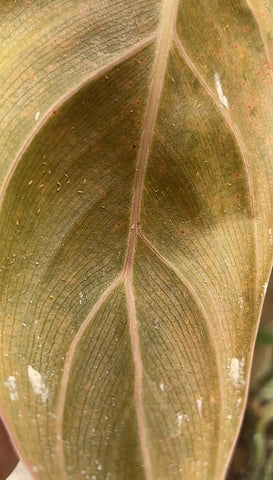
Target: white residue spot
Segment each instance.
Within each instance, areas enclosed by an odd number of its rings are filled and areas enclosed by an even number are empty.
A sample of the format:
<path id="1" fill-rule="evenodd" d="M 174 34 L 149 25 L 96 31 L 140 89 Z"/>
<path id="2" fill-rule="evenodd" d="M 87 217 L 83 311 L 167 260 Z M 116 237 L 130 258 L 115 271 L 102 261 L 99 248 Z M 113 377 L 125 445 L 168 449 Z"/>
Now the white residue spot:
<path id="1" fill-rule="evenodd" d="M 183 420 L 183 415 L 180 413 L 178 413 L 177 416 L 177 423 L 179 435 L 181 432 L 181 431 Z"/>
<path id="2" fill-rule="evenodd" d="M 103 468 L 99 461 L 100 460 L 95 460 L 95 462 L 94 462 L 97 466 L 97 470 L 102 471 Z"/>
<path id="3" fill-rule="evenodd" d="M 162 392 L 166 391 L 165 390 L 165 387 L 163 383 L 160 383 L 159 387 Z"/>
<path id="4" fill-rule="evenodd" d="M 42 379 L 41 374 L 37 371 L 30 365 L 29 365 L 27 370 L 28 376 L 29 381 L 35 394 L 40 397 L 43 403 L 47 403 L 46 402 L 49 396 L 49 391 Z"/>
<path id="5" fill-rule="evenodd" d="M 200 417 L 202 417 L 203 400 L 203 399 L 201 396 L 200 398 L 199 398 L 196 400 L 198 412 Z"/>
<path id="6" fill-rule="evenodd" d="M 238 300 L 238 302 L 240 310 L 243 310 L 244 306 L 244 297 L 239 297 Z"/>
<path id="7" fill-rule="evenodd" d="M 81 305 L 84 298 L 84 296 L 82 292 L 79 293 L 80 300 L 79 301 L 80 305 Z"/>
<path id="8" fill-rule="evenodd" d="M 7 389 L 9 393 L 10 400 L 14 401 L 18 401 L 18 394 L 16 382 L 16 378 L 13 376 L 9 376 L 7 380 L 7 381 L 4 382 L 4 385 Z"/>
<path id="9" fill-rule="evenodd" d="M 273 245 L 273 237 L 272 228 L 270 228 L 268 232 L 269 234 L 269 244 L 272 245 Z"/>
<path id="10" fill-rule="evenodd" d="M 262 286 L 263 290 L 262 296 L 265 296 L 267 291 L 268 283 L 263 284 L 263 288 Z"/>
<path id="11" fill-rule="evenodd" d="M 188 416 L 185 414 L 183 414 L 179 412 L 178 414 L 177 412 L 177 424 L 178 428 L 177 431 L 177 435 L 180 435 L 182 431 L 182 425 L 184 421 L 187 421 L 188 423 Z"/>
<path id="12" fill-rule="evenodd" d="M 37 111 L 35 115 L 35 121 L 37 122 L 39 119 L 40 115 L 40 111 Z"/>
<path id="13" fill-rule="evenodd" d="M 244 376 L 244 372 L 245 360 L 243 357 L 240 361 L 238 358 L 232 358 L 230 362 L 229 369 L 229 375 L 230 379 L 235 387 L 238 388 L 244 385 L 245 381 Z"/>
<path id="14" fill-rule="evenodd" d="M 224 95 L 220 78 L 218 72 L 215 72 L 214 81 L 215 79 L 215 85 L 220 102 L 227 108 L 229 107 L 227 97 Z"/>

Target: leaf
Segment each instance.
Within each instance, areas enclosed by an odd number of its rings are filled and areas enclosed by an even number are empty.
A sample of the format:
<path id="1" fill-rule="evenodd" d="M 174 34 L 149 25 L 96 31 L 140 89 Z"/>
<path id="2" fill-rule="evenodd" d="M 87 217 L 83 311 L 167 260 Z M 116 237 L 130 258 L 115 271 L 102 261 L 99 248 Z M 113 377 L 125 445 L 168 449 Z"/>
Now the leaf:
<path id="1" fill-rule="evenodd" d="M 175 0 L 79 2 L 58 1 L 33 3 L 22 1 L 1 4 L 1 87 L 3 102 L 1 120 L 1 263 L 1 384 L 2 412 L 19 451 L 36 479 L 132 479 L 136 480 L 223 479 L 243 415 L 258 321 L 272 259 L 272 125 L 273 121 L 271 7 L 264 1 Z"/>
<path id="2" fill-rule="evenodd" d="M 266 345 L 272 345 L 273 341 L 273 331 L 270 329 L 264 328 L 260 328 L 258 333 L 257 340 L 258 343 Z"/>

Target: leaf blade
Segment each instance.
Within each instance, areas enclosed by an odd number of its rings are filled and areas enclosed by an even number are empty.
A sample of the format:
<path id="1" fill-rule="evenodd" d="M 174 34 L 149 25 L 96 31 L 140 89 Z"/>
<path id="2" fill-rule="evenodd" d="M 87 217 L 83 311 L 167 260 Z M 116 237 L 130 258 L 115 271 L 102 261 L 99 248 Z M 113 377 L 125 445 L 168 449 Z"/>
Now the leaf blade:
<path id="1" fill-rule="evenodd" d="M 57 83 L 64 96 L 48 93 L 45 110 L 57 100 L 59 108 L 46 115 L 35 131 L 30 126 L 28 108 L 23 111 L 27 119 L 23 144 L 20 140 L 9 149 L 10 161 L 3 160 L 1 223 L 2 287 L 2 336 L 4 340 L 2 384 L 11 376 L 16 379 L 16 391 L 25 401 L 19 409 L 9 397 L 10 391 L 3 390 L 8 417 L 15 417 L 16 440 L 26 444 L 25 453 L 34 463 L 40 479 L 55 475 L 63 479 L 75 477 L 80 471 L 83 476 L 113 474 L 116 479 L 135 467 L 135 478 L 223 478 L 243 411 L 257 321 L 272 257 L 271 218 L 268 208 L 272 201 L 269 185 L 273 178 L 270 157 L 272 142 L 265 135 L 272 122 L 270 82 L 261 65 L 266 57 L 252 13 L 244 3 L 195 2 L 155 2 L 136 10 L 130 18 L 141 18 L 129 34 L 124 21 L 131 7 L 130 2 L 121 2 L 100 12 L 97 22 L 108 22 L 115 6 L 115 19 L 106 33 L 86 33 L 89 40 L 94 37 L 104 49 L 101 59 L 95 47 L 81 72 L 75 70 L 67 80 L 59 77 Z M 77 458 L 74 442 L 82 438 L 87 445 L 91 437 L 75 411 L 78 426 L 69 431 L 70 412 L 73 407 L 73 385 L 78 380 L 80 389 L 88 384 L 80 346 L 88 343 L 87 333 L 120 288 L 123 280 L 127 298 L 131 359 L 135 366 L 134 399 L 129 395 L 135 410 L 128 438 L 130 445 L 122 444 L 120 452 L 131 452 L 136 460 L 129 465 L 117 466 L 118 448 L 112 455 L 102 446 L 104 464 L 93 456 L 100 451 L 86 448 L 83 458 Z M 171 415 L 162 398 L 166 384 L 158 378 L 159 365 L 148 370 L 147 364 L 153 365 L 162 339 L 152 335 L 155 312 L 163 320 L 162 310 L 169 322 L 162 322 L 167 338 L 171 338 L 167 361 L 172 387 L 180 373 L 176 394 L 170 395 Z M 70 55 L 83 54 L 86 45 L 81 46 L 83 25 L 96 23 L 97 2 L 92 7 L 83 1 L 81 15 L 72 4 L 62 18 L 72 20 L 74 14 L 81 28 L 72 32 Z M 191 312 L 188 323 L 201 351 L 188 343 L 180 322 L 187 310 Z M 192 375 L 192 396 L 185 386 L 188 381 L 179 362 L 179 351 Z M 38 4 L 31 11 L 42 15 L 47 25 L 52 15 L 48 9 L 40 10 Z M 112 320 L 125 316 L 124 291 L 123 299 Z M 66 439 L 64 463 L 61 439 L 63 413 Z M 199 435 L 189 428 L 182 433 L 187 414 Z M 27 371 L 34 371 L 37 384 L 27 384 Z M 248 54 L 259 62 L 258 73 L 246 59 Z M 200 360 L 195 364 L 188 353 L 189 344 Z M 121 24 L 127 33 L 126 42 L 121 42 Z M 84 403 L 87 397 L 92 410 L 92 394 L 79 398 Z M 56 19 L 54 25 L 56 42 L 60 38 Z M 105 309 L 102 325 L 113 312 Z M 186 451 L 182 464 L 179 454 L 181 446 Z M 85 372 L 83 379 L 76 375 L 77 368 Z M 111 44 L 110 36 L 116 27 L 116 38 Z M 35 437 L 26 436 L 26 424 Z M 218 55 L 224 45 L 228 56 Z M 86 73 L 96 56 L 91 75 Z M 251 97 L 251 112 L 245 106 Z M 103 440 L 102 424 L 99 439 Z"/>

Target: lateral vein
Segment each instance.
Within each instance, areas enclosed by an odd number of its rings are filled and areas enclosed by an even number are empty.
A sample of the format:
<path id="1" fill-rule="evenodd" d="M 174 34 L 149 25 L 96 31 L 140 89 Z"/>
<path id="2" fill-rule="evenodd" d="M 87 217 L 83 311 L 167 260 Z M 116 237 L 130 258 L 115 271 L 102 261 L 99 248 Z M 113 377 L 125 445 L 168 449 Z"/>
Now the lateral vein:
<path id="1" fill-rule="evenodd" d="M 67 353 L 64 365 L 62 379 L 61 378 L 60 394 L 57 409 L 56 419 L 57 441 L 57 456 L 58 456 L 62 480 L 67 480 L 67 476 L 66 469 L 64 449 L 62 429 L 63 425 L 63 420 L 66 396 L 68 386 L 70 369 L 71 367 L 75 351 L 87 328 L 94 317 L 101 307 L 103 303 L 116 288 L 123 281 L 124 275 L 122 274 L 118 276 L 104 292 L 95 304 L 89 314 L 84 321 L 79 329 L 72 342 Z"/>
<path id="2" fill-rule="evenodd" d="M 255 8 L 252 4 L 252 0 L 246 0 L 246 3 L 248 6 L 256 23 L 264 48 L 265 53 L 269 66 L 269 72 L 272 79 L 273 79 L 273 74 L 271 66 L 272 62 L 271 55 L 269 49 L 267 40 L 266 35 L 263 29 Z"/>
<path id="3" fill-rule="evenodd" d="M 67 93 L 60 97 L 56 103 L 52 105 L 49 109 L 37 124 L 16 156 L 7 174 L 0 190 L 0 208 L 10 180 L 20 160 L 35 137 L 46 123 L 52 114 L 52 111 L 59 109 L 67 100 L 80 91 L 83 87 L 105 75 L 112 69 L 119 65 L 153 43 L 157 37 L 154 34 L 138 42 L 120 55 L 105 65 L 100 67 L 94 71 L 86 78 Z"/>
<path id="4" fill-rule="evenodd" d="M 249 191 L 250 211 L 252 223 L 253 235 L 255 267 L 255 273 L 254 296 L 257 300 L 258 292 L 258 267 L 259 263 L 258 258 L 258 236 L 257 227 L 255 219 L 256 214 L 255 203 L 255 195 L 252 175 L 250 165 L 247 157 L 246 150 L 243 139 L 240 132 L 232 120 L 226 108 L 219 105 L 219 101 L 214 93 L 208 85 L 190 58 L 184 48 L 176 32 L 174 34 L 174 41 L 180 55 L 187 65 L 219 109 L 227 125 L 232 133 L 240 152 L 245 170 Z"/>
<path id="5" fill-rule="evenodd" d="M 164 264 L 169 268 L 182 283 L 187 289 L 190 293 L 201 313 L 206 323 L 208 330 L 215 352 L 216 363 L 219 381 L 219 389 L 220 393 L 221 405 L 223 404 L 224 394 L 224 389 L 223 385 L 221 371 L 222 373 L 222 365 L 220 357 L 216 339 L 215 334 L 211 327 L 211 323 L 209 319 L 206 311 L 195 289 L 188 279 L 168 260 L 165 258 L 142 232 L 139 232 L 139 236 L 145 244 L 154 254 Z"/>

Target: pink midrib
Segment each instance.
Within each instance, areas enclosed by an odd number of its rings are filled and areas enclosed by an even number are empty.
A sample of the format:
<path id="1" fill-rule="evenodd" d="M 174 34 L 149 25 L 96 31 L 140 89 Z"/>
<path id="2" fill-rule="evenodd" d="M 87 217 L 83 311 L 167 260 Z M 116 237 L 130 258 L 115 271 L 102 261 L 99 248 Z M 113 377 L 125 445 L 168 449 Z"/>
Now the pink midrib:
<path id="1" fill-rule="evenodd" d="M 133 285 L 133 268 L 140 217 L 145 175 L 149 156 L 150 149 L 154 133 L 157 115 L 161 98 L 169 53 L 173 39 L 174 33 L 174 27 L 178 5 L 178 0 L 165 0 L 162 12 L 162 16 L 158 38 L 157 48 L 149 97 L 143 125 L 143 129 L 138 156 L 133 196 L 129 239 L 124 271 L 126 292 L 128 305 L 129 322 L 133 356 L 135 365 L 135 394 L 136 412 L 139 430 L 140 446 L 142 454 L 146 479 L 153 480 L 152 468 L 147 436 L 145 416 L 142 397 L 142 384 L 143 370 L 138 330 L 136 310 Z"/>
<path id="2" fill-rule="evenodd" d="M 61 388 L 61 395 L 58 408 L 57 422 L 58 444 L 58 454 L 62 479 L 67 480 L 64 449 L 62 437 L 62 425 L 66 393 L 69 379 L 69 372 L 75 350 L 86 329 L 102 304 L 119 284 L 124 281 L 128 305 L 128 314 L 133 356 L 135 367 L 135 382 L 134 386 L 136 410 L 144 472 L 146 480 L 153 480 L 152 470 L 147 438 L 145 417 L 142 398 L 142 384 L 143 370 L 137 323 L 134 293 L 133 288 L 133 276 L 132 272 L 135 254 L 144 182 L 150 148 L 154 132 L 157 114 L 161 97 L 169 52 L 174 36 L 174 26 L 178 4 L 178 0 L 164 0 L 159 28 L 157 36 L 157 45 L 149 97 L 143 123 L 143 131 L 138 154 L 135 180 L 133 190 L 133 196 L 131 212 L 130 229 L 127 252 L 123 271 L 103 294 L 82 325 L 69 350 L 66 360 Z M 146 43 L 150 43 L 149 38 Z"/>

